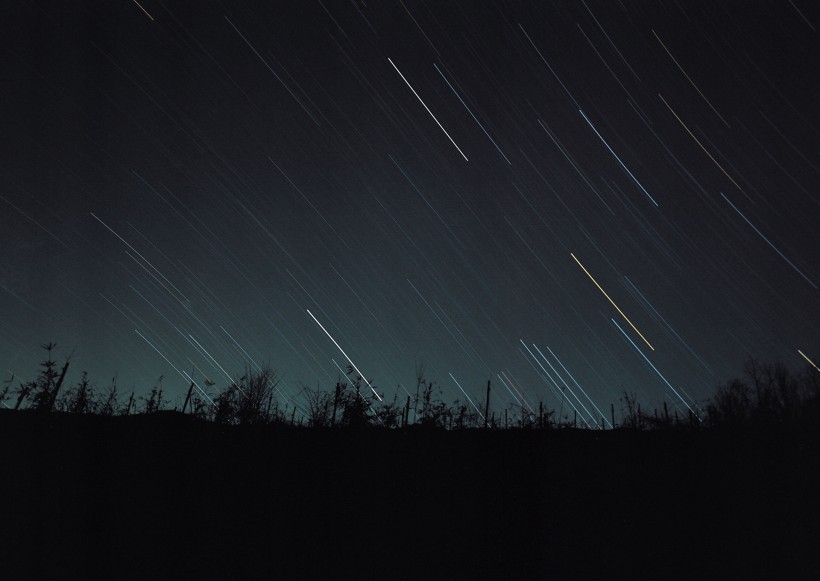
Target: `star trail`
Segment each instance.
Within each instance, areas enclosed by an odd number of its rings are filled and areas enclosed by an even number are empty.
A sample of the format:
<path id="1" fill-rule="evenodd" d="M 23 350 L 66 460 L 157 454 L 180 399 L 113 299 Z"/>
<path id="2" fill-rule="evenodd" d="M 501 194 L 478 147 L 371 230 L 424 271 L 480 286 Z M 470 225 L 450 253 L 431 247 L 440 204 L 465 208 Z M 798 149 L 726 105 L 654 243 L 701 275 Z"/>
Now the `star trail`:
<path id="1" fill-rule="evenodd" d="M 625 390 L 644 402 L 694 414 L 718 384 L 737 374 L 748 357 L 803 366 L 820 358 L 820 188 L 820 14 L 813 2 L 483 2 L 386 1 L 178 2 L 14 2 L 4 10 L 0 185 L 0 368 L 4 378 L 32 376 L 43 356 L 38 346 L 50 341 L 101 386 L 115 376 L 123 389 L 145 391 L 163 374 L 168 397 L 182 399 L 192 380 L 204 397 L 248 369 L 270 364 L 280 373 L 279 396 L 298 403 L 305 386 L 331 389 L 349 363 L 377 395 L 405 397 L 420 362 L 448 401 L 465 400 L 476 410 L 491 379 L 491 407 L 549 405 L 595 428 Z"/>

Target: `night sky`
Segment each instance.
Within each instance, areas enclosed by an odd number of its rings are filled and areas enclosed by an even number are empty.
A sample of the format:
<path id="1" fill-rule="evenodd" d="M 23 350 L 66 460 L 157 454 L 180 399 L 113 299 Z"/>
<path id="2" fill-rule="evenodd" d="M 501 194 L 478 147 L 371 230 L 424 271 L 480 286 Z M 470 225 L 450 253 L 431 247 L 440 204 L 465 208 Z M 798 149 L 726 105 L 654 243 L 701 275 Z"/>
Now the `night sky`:
<path id="1" fill-rule="evenodd" d="M 415 392 L 415 361 L 422 362 L 446 399 L 481 399 L 488 379 L 493 381 L 493 408 L 519 402 L 597 416 L 627 389 L 646 404 L 694 409 L 751 356 L 800 368 L 820 353 L 820 190 L 820 13 L 806 0 L 722 2 L 651 1 L 508 2 L 396 1 L 178 2 L 111 0 L 103 2 L 12 2 L 3 15 L 0 114 L 0 368 L 4 377 L 33 378 L 44 355 L 39 345 L 54 340 L 59 361 L 72 354 L 71 380 L 84 368 L 101 388 L 115 375 L 121 390 L 145 392 L 161 374 L 172 402 L 184 395 L 191 375 L 205 389 L 204 376 L 222 388 L 245 368 L 268 363 L 282 374 L 282 401 L 300 402 L 302 386 L 330 388 L 351 362 L 389 400 Z"/>

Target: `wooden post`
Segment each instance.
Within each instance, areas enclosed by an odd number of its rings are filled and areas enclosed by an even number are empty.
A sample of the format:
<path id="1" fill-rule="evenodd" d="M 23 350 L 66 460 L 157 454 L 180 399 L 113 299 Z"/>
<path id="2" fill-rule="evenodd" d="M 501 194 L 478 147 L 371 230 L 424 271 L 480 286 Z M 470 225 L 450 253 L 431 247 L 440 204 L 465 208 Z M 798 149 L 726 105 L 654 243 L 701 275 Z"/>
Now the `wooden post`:
<path id="1" fill-rule="evenodd" d="M 184 414 L 187 406 L 189 402 L 194 386 L 194 382 L 192 381 L 191 385 L 190 385 L 186 395 L 186 397 L 183 404 L 181 413 Z"/>
<path id="2" fill-rule="evenodd" d="M 615 422 L 614 407 L 614 403 L 611 403 L 611 421 L 612 427 L 614 430 L 615 426 Z"/>
<path id="3" fill-rule="evenodd" d="M 539 401 L 539 425 L 540 429 L 544 429 L 543 418 L 543 401 Z"/>
<path id="4" fill-rule="evenodd" d="M 577 428 L 577 410 L 574 411 L 574 416 L 573 427 L 576 428 Z"/>
<path id="5" fill-rule="evenodd" d="M 489 410 L 490 394 L 491 383 L 489 379 L 487 382 L 487 387 L 485 407 L 484 415 L 485 419 L 485 422 L 488 421 Z"/>
<path id="6" fill-rule="evenodd" d="M 20 409 L 19 408 L 24 399 L 26 399 L 32 390 L 33 388 L 33 384 L 22 384 L 21 382 L 20 389 L 14 410 Z"/>
<path id="7" fill-rule="evenodd" d="M 669 416 L 667 404 L 664 400 L 663 406 L 664 408 L 664 418 L 666 423 L 668 424 L 669 422 Z"/>
<path id="8" fill-rule="evenodd" d="M 404 416 L 404 427 L 406 427 L 408 423 L 409 419 L 409 413 L 411 397 L 408 395 L 406 403 L 405 411 Z"/>
<path id="9" fill-rule="evenodd" d="M 52 411 L 58 393 L 63 383 L 69 364 L 68 360 L 64 365 L 59 378 L 56 384 L 55 388 L 48 401 L 48 403 L 44 411 Z"/>
<path id="10" fill-rule="evenodd" d="M 336 418 L 338 404 L 340 396 L 341 386 L 338 381 L 335 388 L 334 396 L 333 413 L 331 421 L 331 427 L 334 427 Z"/>
<path id="11" fill-rule="evenodd" d="M 508 418 L 507 409 L 504 410 L 505 420 L 505 429 L 508 429 Z"/>

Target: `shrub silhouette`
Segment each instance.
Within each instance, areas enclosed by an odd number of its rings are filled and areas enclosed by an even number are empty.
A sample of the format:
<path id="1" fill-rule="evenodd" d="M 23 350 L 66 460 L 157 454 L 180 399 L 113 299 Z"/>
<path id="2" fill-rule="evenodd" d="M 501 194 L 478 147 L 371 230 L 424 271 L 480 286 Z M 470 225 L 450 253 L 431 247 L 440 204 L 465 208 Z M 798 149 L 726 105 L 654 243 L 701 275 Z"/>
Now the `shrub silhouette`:
<path id="1" fill-rule="evenodd" d="M 57 372 L 57 365 L 52 356 L 52 352 L 57 345 L 54 343 L 48 343 L 40 346 L 47 351 L 48 356 L 46 360 L 40 364 L 41 368 L 37 378 L 32 381 L 19 384 L 18 395 L 14 409 L 19 409 L 23 403 L 30 399 L 29 408 L 41 411 L 51 411 L 63 382 L 69 365 L 69 356 L 63 366 L 62 371 Z"/>
<path id="2" fill-rule="evenodd" d="M 453 415 L 452 411 L 441 398 L 442 391 L 439 387 L 434 393 L 435 381 L 431 381 L 427 380 L 424 374 L 425 370 L 423 365 L 418 365 L 416 373 L 417 377 L 417 398 L 420 390 L 421 401 L 421 417 L 416 419 L 416 423 L 422 426 L 428 427 L 447 428 Z"/>
<path id="3" fill-rule="evenodd" d="M 352 382 L 342 382 L 337 384 L 339 405 L 341 410 L 340 426 L 358 428 L 371 426 L 371 422 L 378 423 L 377 415 L 373 408 L 374 403 L 383 397 L 380 393 L 377 399 L 375 388 L 363 387 L 364 378 L 358 375 Z M 348 376 L 353 374 L 352 365 L 347 368 Z"/>
<path id="4" fill-rule="evenodd" d="M 257 371 L 247 369 L 243 375 L 231 383 L 229 387 L 219 394 L 214 401 L 215 406 L 214 419 L 217 423 L 247 425 L 266 423 L 270 422 L 270 412 L 280 378 L 275 370 L 267 366 Z"/>
<path id="5" fill-rule="evenodd" d="M 116 378 L 113 378 L 111 385 L 98 403 L 97 413 L 104 416 L 111 416 L 115 415 L 119 412 L 118 391 L 117 392 Z"/>
<path id="6" fill-rule="evenodd" d="M 317 386 L 315 391 L 306 386 L 302 387 L 307 401 L 307 418 L 308 426 L 318 428 L 331 427 L 335 426 L 337 409 L 339 402 L 339 396 L 341 389 L 341 383 L 337 382 L 334 394 L 323 391 Z"/>
<path id="7" fill-rule="evenodd" d="M 94 389 L 89 380 L 87 372 L 83 371 L 79 382 L 76 387 L 68 387 L 62 392 L 60 397 L 55 406 L 58 410 L 78 414 L 97 413 L 99 405 L 95 397 Z"/>
<path id="8" fill-rule="evenodd" d="M 387 428 L 397 428 L 402 426 L 404 411 L 401 404 L 398 399 L 398 393 L 395 393 L 392 401 L 388 403 L 383 400 L 375 410 L 376 418 L 378 425 Z"/>
<path id="9" fill-rule="evenodd" d="M 157 381 L 152 388 L 148 396 L 149 397 L 142 398 L 144 403 L 142 413 L 149 414 L 155 413 L 162 410 L 168 402 L 162 399 L 163 390 L 162 383 L 164 376 L 160 375 Z"/>
<path id="10" fill-rule="evenodd" d="M 641 414 L 640 405 L 637 401 L 636 393 L 623 390 L 620 400 L 621 403 L 622 427 L 632 429 L 640 429 L 644 426 L 641 420 Z"/>
<path id="11" fill-rule="evenodd" d="M 6 400 L 10 391 L 15 378 L 13 372 L 9 379 L 4 382 L 6 384 L 2 391 L 0 391 L 0 403 L 3 407 L 8 408 L 8 407 L 5 403 Z"/>

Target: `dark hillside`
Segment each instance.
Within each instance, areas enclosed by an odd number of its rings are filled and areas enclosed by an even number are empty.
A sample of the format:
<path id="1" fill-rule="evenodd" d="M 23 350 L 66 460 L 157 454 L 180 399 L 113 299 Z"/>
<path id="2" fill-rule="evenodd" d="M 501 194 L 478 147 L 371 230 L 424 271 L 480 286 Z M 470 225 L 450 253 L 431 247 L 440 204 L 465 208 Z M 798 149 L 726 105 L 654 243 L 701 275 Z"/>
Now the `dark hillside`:
<path id="1" fill-rule="evenodd" d="M 445 579 L 690 578 L 811 578 L 819 527 L 816 430 L 786 428 L 733 431 L 489 431 L 363 430 L 224 427 L 172 413 L 124 417 L 2 412 L 0 434 L 3 444 L 3 568 L 14 578 L 279 578 Z"/>

